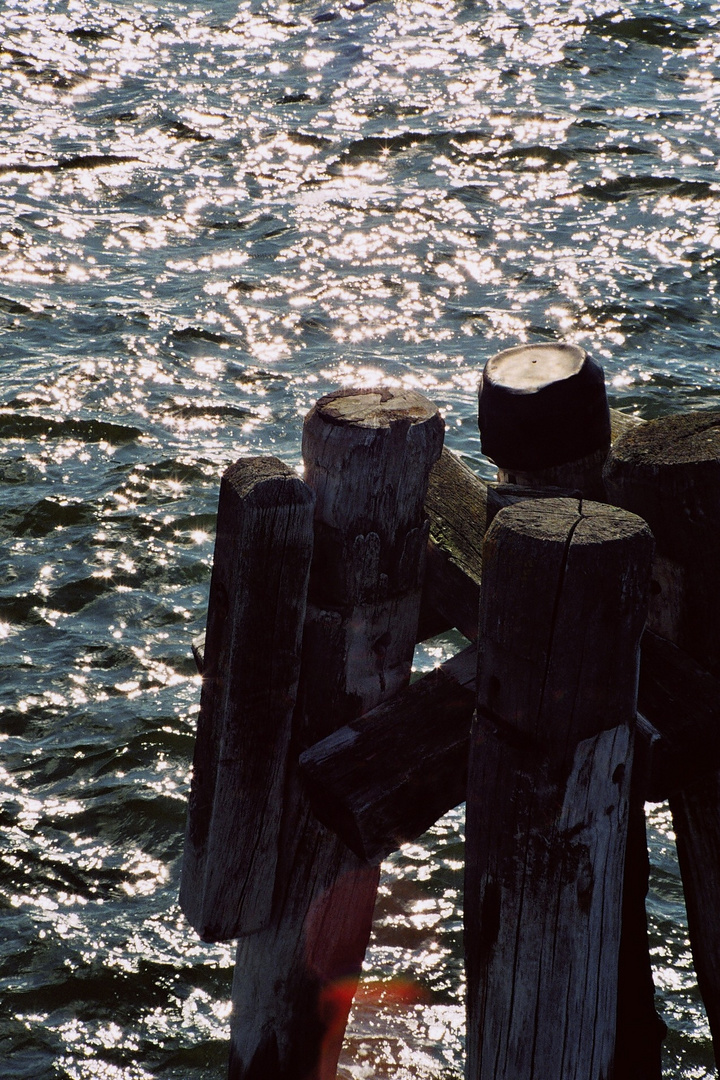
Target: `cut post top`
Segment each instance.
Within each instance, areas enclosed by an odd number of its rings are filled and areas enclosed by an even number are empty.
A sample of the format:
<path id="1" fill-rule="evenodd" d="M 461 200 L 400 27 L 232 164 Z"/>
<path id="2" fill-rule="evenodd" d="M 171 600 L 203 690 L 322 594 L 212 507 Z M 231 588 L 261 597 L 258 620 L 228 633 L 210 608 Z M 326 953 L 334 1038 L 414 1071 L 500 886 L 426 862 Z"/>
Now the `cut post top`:
<path id="1" fill-rule="evenodd" d="M 310 413 L 319 413 L 326 423 L 356 426 L 370 428 L 387 428 L 398 422 L 413 424 L 422 423 L 432 419 L 438 412 L 437 406 L 418 392 L 405 388 L 378 387 L 374 388 L 351 388 L 335 391 L 319 399 Z"/>
<path id="2" fill-rule="evenodd" d="M 579 374 L 588 356 L 581 347 L 570 344 L 537 344 L 516 346 L 502 351 L 491 358 L 486 364 L 485 375 L 496 385 L 515 393 L 531 393 L 551 383 L 563 381 Z"/>
<path id="3" fill-rule="evenodd" d="M 654 532 L 660 551 L 683 563 L 700 561 L 714 547 L 720 522 L 720 507 L 717 496 L 720 485 L 720 410 L 700 410 L 690 413 L 668 416 L 650 421 L 625 434 L 613 446 L 604 470 L 604 478 L 608 493 L 614 502 L 644 517 Z"/>
<path id="4" fill-rule="evenodd" d="M 511 532 L 543 544 L 570 545 L 574 548 L 587 545 L 605 544 L 615 541 L 622 543 L 633 537 L 643 536 L 652 548 L 652 535 L 645 521 L 635 514 L 611 505 L 584 499 L 562 497 L 527 499 L 502 509 L 497 513 L 486 534 L 486 540 L 492 544 L 494 537 L 500 532 Z"/>
<path id="5" fill-rule="evenodd" d="M 528 472 L 578 461 L 610 446 L 610 419 L 602 367 L 578 346 L 567 344 L 540 344 L 515 347 L 498 353 L 487 362 L 480 382 L 478 415 L 483 452 L 502 469 Z"/>
<path id="6" fill-rule="evenodd" d="M 239 459 L 224 470 L 222 480 L 233 492 L 239 498 L 258 508 L 287 505 L 305 501 L 310 502 L 314 500 L 314 494 L 304 483 L 296 471 L 287 464 L 272 456 L 254 456 Z"/>
<path id="7" fill-rule="evenodd" d="M 311 596 L 325 607 L 365 599 L 373 603 L 381 594 L 390 595 L 418 585 L 423 561 L 415 556 L 425 550 L 427 526 L 424 506 L 430 470 L 441 454 L 445 424 L 436 405 L 412 389 L 382 387 L 363 389 L 344 389 L 322 397 L 306 416 L 302 444 L 306 481 L 316 494 L 315 516 L 316 526 L 314 568 L 311 583 Z"/>

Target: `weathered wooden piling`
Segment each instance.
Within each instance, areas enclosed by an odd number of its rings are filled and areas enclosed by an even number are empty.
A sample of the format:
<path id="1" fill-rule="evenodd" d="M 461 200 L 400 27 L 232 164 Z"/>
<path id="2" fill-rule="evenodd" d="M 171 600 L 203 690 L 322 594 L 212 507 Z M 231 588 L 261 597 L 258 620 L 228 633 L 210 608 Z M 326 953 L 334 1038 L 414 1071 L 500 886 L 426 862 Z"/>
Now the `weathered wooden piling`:
<path id="1" fill-rule="evenodd" d="M 686 667 L 692 672 L 692 660 L 701 668 L 687 684 L 691 694 L 702 699 L 704 687 L 710 686 L 710 714 L 714 682 L 720 674 L 720 579 L 716 555 L 720 523 L 720 412 L 715 410 L 672 416 L 653 421 L 619 441 L 608 460 L 604 477 L 611 497 L 617 503 L 641 514 L 651 526 L 658 546 L 655 575 L 654 626 L 679 648 L 677 655 L 687 654 Z M 684 889 L 692 949 L 698 981 L 708 1015 L 716 1057 L 720 1059 L 720 772 L 671 792 L 670 800 Z M 703 770 L 702 749 L 696 766 L 700 774 Z"/>
<path id="2" fill-rule="evenodd" d="M 617 975 L 621 925 L 620 914 L 636 697 L 638 646 L 645 619 L 653 542 L 647 526 L 637 517 L 600 504 L 569 499 L 524 503 L 498 514 L 485 541 L 480 610 L 477 718 L 473 727 L 467 801 L 465 928 L 468 986 L 467 1080 L 532 1080 L 543 1078 L 601 1080 L 610 1075 L 615 1047 Z"/>
<path id="3" fill-rule="evenodd" d="M 441 452 L 443 425 L 436 406 L 411 390 L 340 391 L 321 399 L 306 418 L 303 440 L 306 479 L 316 496 L 315 543 L 304 632 L 300 687 L 292 734 L 292 751 L 286 777 L 272 921 L 267 928 L 238 942 L 231 1026 L 230 1080 L 330 1080 L 334 1077 L 345 1025 L 370 932 L 378 871 L 362 862 L 316 820 L 300 787 L 296 761 L 300 751 L 399 691 L 408 682 L 417 628 L 428 527 L 423 506 L 430 467 Z"/>
<path id="4" fill-rule="evenodd" d="M 406 841 L 415 840 L 425 828 L 465 799 L 469 730 L 474 707 L 476 652 L 469 650 L 422 678 L 386 706 L 381 706 L 301 754 L 301 772 L 318 816 L 363 858 L 377 863 Z M 526 500 L 569 494 L 561 489 L 529 486 L 537 478 L 533 472 L 524 473 L 525 484 L 489 483 L 478 476 L 454 454 L 446 449 L 431 470 L 425 504 L 430 520 L 430 537 L 418 641 L 428 632 L 455 627 L 472 641 L 476 640 L 483 543 L 487 529 L 499 510 Z M 587 468 L 573 460 L 568 474 L 576 483 L 575 493 L 582 495 L 597 488 L 597 462 L 593 459 Z M 610 433 L 614 439 L 641 423 L 638 419 L 609 409 Z M 604 431 L 607 399 L 593 391 L 593 401 L 602 414 L 593 427 Z M 545 355 L 543 346 L 522 349 L 525 366 Z M 577 453 L 575 436 L 565 449 L 566 457 Z M 522 369 L 516 360 L 515 373 Z M 402 769 L 396 766 L 402 755 Z"/>
<path id="5" fill-rule="evenodd" d="M 607 432 L 615 439 L 642 421 L 608 408 L 600 368 L 578 347 L 527 346 L 504 353 L 488 362 L 478 398 L 483 445 L 516 471 L 499 473 L 522 482 L 487 485 L 447 450 L 432 470 L 426 504 L 432 522 L 421 631 L 455 626 L 473 641 L 475 637 L 483 536 L 498 509 L 529 497 L 562 494 L 557 488 L 538 486 L 549 482 L 573 484 L 580 495 L 603 492 L 599 473 L 607 451 Z M 464 799 L 466 780 L 464 741 L 469 734 L 471 683 L 461 675 L 473 662 L 468 656 L 450 661 L 405 692 L 393 706 L 383 707 L 302 754 L 301 765 L 317 814 L 359 854 L 375 862 L 388 854 L 404 839 L 415 839 L 424 826 Z M 625 886 L 615 1072 L 618 1079 L 651 1080 L 660 1076 L 660 1047 L 665 1029 L 655 1012 L 644 900 L 649 881 L 644 812 L 649 763 L 633 780 Z M 552 428 L 552 465 L 532 443 L 542 441 Z M 648 664 L 647 690 L 656 687 L 663 668 Z M 643 745 L 659 736 L 645 720 L 640 727 Z M 667 739 L 657 763 L 668 760 Z M 402 752 L 403 769 L 391 767 Z"/>
<path id="6" fill-rule="evenodd" d="M 462 739 L 468 740 L 474 701 L 474 678 L 468 683 L 465 674 L 475 667 L 469 650 L 458 674 L 458 659 L 447 661 L 388 703 L 305 751 L 301 757 L 302 771 L 324 821 L 359 851 L 357 837 L 364 837 L 362 855 L 372 860 L 396 850 L 401 836 L 414 841 L 422 830 L 412 824 L 433 813 L 438 817 L 464 800 L 465 773 L 452 767 L 450 758 L 459 763 L 463 756 Z M 644 797 L 653 802 L 666 800 L 671 793 L 720 767 L 720 681 L 685 652 L 647 627 L 642 639 L 638 706 L 643 715 L 637 732 L 651 753 Z M 432 595 L 462 595 L 456 607 L 464 621 L 457 627 L 474 640 L 478 630 L 470 625 L 470 610 L 478 605 L 482 563 L 477 539 L 466 534 L 466 520 L 491 522 L 498 509 L 538 496 L 537 490 L 508 485 L 489 485 L 459 461 L 452 464 L 462 473 L 468 510 L 453 499 L 443 504 L 441 488 L 426 503 L 440 558 L 429 561 L 425 578 L 432 577 Z M 653 566 L 650 605 L 654 627 L 666 625 L 669 617 L 662 606 L 657 557 Z M 423 739 L 416 752 L 413 737 L 416 713 L 408 703 L 416 699 L 427 742 Z M 397 757 L 400 747 L 404 747 L 403 768 L 389 774 L 388 760 Z M 610 413 L 622 435 L 638 425 L 622 425 L 622 414 Z M 354 751 L 368 739 L 373 741 L 373 756 Z M 381 803 L 387 803 L 387 820 L 382 816 Z M 393 788 L 383 789 L 382 775 Z M 438 774 L 446 778 L 443 784 L 435 783 Z M 422 808 L 413 804 L 422 798 Z"/>
<path id="7" fill-rule="evenodd" d="M 580 346 L 559 343 L 517 346 L 496 354 L 485 364 L 479 388 L 479 421 L 483 452 L 498 465 L 498 479 L 502 482 L 539 487 L 553 486 L 582 489 L 587 497 L 603 498 L 602 471 L 611 438 L 610 420 L 602 368 Z"/>
<path id="8" fill-rule="evenodd" d="M 186 917 L 205 941 L 229 940 L 269 924 L 277 860 L 282 798 L 300 664 L 300 652 L 313 541 L 313 494 L 293 470 L 273 457 L 242 458 L 222 475 L 204 654 L 204 670 L 179 900 Z"/>
<path id="9" fill-rule="evenodd" d="M 720 751 L 716 672 L 707 670 L 714 645 L 698 648 L 688 566 L 665 549 L 656 565 L 652 626 L 691 652 L 647 632 L 640 689 L 652 724 L 641 718 L 643 768 L 631 770 L 637 640 L 651 539 L 638 518 L 584 500 L 603 490 L 597 474 L 611 424 L 594 363 L 575 346 L 510 349 L 511 363 L 489 362 L 479 410 L 492 396 L 502 477 L 518 482 L 487 485 L 442 448 L 442 422 L 433 404 L 410 391 L 342 391 L 321 400 L 305 421 L 306 487 L 292 471 L 269 459 L 229 470 L 223 483 L 182 891 L 183 908 L 206 941 L 240 936 L 233 992 L 230 1080 L 333 1080 L 344 1030 L 369 935 L 377 880 L 374 864 L 464 798 L 473 696 L 479 697 L 470 778 L 467 932 L 469 955 L 469 1080 L 548 1075 L 596 1080 L 612 1069 L 613 1080 L 657 1080 L 662 1026 L 654 1014 L 644 909 L 647 868 L 642 797 L 696 777 Z M 477 679 L 475 645 L 408 687 L 414 641 L 452 624 L 476 639 L 482 537 L 497 511 L 510 506 L 488 538 Z M 700 850 L 717 841 L 686 789 L 680 806 L 694 849 L 681 855 L 685 878 L 698 878 Z M 529 398 L 553 421 L 553 462 L 532 457 Z M 549 393 L 555 383 L 573 385 L 602 416 L 560 432 L 572 396 Z M 533 616 L 510 617 L 514 589 L 526 587 Z M 691 884 L 708 904 L 716 887 L 715 878 Z M 512 427 L 520 415 L 522 455 L 512 453 Z M 557 997 L 564 995 L 564 1027 L 553 1022 Z M 708 933 L 702 910 L 694 915 L 697 940 Z M 627 828 L 630 838 L 624 886 L 620 869 Z M 494 543 L 506 531 L 498 570 Z M 677 708 L 686 675 L 693 689 Z M 549 366 L 542 378 L 532 368 L 541 361 Z M 698 484 L 712 490 L 714 473 Z"/>

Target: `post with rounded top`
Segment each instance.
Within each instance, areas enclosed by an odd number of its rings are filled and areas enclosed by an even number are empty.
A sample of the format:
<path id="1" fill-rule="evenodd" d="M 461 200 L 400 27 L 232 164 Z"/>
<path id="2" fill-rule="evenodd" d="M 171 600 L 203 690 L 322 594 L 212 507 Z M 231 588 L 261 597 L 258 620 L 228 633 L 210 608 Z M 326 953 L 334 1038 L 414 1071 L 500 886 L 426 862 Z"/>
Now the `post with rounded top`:
<path id="1" fill-rule="evenodd" d="M 479 420 L 483 452 L 497 464 L 499 481 L 525 486 L 577 488 L 589 497 L 603 498 L 602 469 L 610 445 L 611 425 L 602 368 L 581 347 L 571 344 L 541 344 L 514 347 L 496 354 L 485 365 L 479 389 Z"/>
<path id="2" fill-rule="evenodd" d="M 618 438 L 622 430 L 637 427 L 639 420 L 609 411 L 602 368 L 585 350 L 574 344 L 533 344 L 507 349 L 493 356 L 486 364 L 479 388 L 479 421 L 483 450 L 498 464 L 498 480 L 515 485 L 515 492 L 550 487 L 572 488 L 585 497 L 606 501 L 602 474 L 612 438 Z M 660 1051 L 666 1028 L 657 1015 L 647 932 L 645 898 L 648 889 L 649 867 L 644 809 L 646 763 L 637 759 L 631 786 L 627 852 L 623 898 L 623 915 L 614 1080 L 659 1080 L 661 1068 Z"/>
<path id="3" fill-rule="evenodd" d="M 423 506 L 430 468 L 442 451 L 443 423 L 436 406 L 414 391 L 382 388 L 338 391 L 321 399 L 304 420 L 303 449 L 307 483 L 315 494 L 315 541 L 304 630 L 300 680 L 287 769 L 271 925 L 239 942 L 232 996 L 230 1079 L 235 1080 L 334 1080 L 345 1026 L 370 932 L 379 870 L 363 862 L 315 819 L 299 781 L 299 752 L 396 694 L 409 680 L 418 621 L 428 526 Z"/>
<path id="4" fill-rule="evenodd" d="M 636 697 L 638 649 L 645 618 L 653 538 L 642 520 L 613 507 L 571 499 L 527 501 L 500 512 L 488 532 L 484 546 L 480 609 L 477 717 L 472 730 L 467 805 L 465 928 L 468 984 L 467 1080 L 602 1080 L 611 1074 L 614 1053 L 621 900 Z"/>
<path id="5" fill-rule="evenodd" d="M 661 418 L 625 435 L 614 447 L 606 465 L 605 482 L 614 502 L 644 516 L 654 533 L 658 549 L 654 567 L 650 627 L 705 669 L 697 677 L 712 681 L 720 675 L 720 572 L 716 555 L 720 527 L 720 410 L 706 410 Z M 669 795 L 687 909 L 691 944 L 698 980 L 710 1023 L 716 1059 L 720 1061 L 720 771 L 704 772 L 701 753 L 695 770 L 701 778 Z"/>

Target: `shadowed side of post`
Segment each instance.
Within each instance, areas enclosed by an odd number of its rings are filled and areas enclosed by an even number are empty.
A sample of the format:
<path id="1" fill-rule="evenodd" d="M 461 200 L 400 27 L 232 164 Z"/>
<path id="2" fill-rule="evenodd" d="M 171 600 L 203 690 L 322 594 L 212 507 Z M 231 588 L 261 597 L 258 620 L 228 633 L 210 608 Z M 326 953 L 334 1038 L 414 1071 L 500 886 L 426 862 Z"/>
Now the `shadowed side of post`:
<path id="1" fill-rule="evenodd" d="M 711 719 L 718 711 L 716 690 L 720 673 L 720 572 L 716 555 L 720 527 L 720 410 L 708 410 L 661 418 L 619 440 L 608 460 L 604 478 L 613 501 L 644 516 L 654 533 L 658 547 L 654 628 L 676 648 L 658 641 L 652 652 L 661 653 L 679 670 L 684 669 L 688 696 L 697 701 L 697 716 L 685 715 L 689 747 L 695 746 L 696 773 L 702 773 L 718 739 L 709 729 L 705 744 L 691 728 L 709 713 Z M 686 903 L 693 958 L 711 1030 L 716 1059 L 720 1058 L 720 771 L 671 790 L 670 801 Z M 667 709 L 667 693 L 674 688 L 656 685 L 652 700 L 662 715 Z M 692 774 L 685 754 L 685 775 Z M 687 703 L 675 712 L 688 713 Z M 641 685 L 647 679 L 641 666 Z"/>
<path id="2" fill-rule="evenodd" d="M 477 718 L 472 733 L 467 805 L 465 924 L 468 981 L 467 1080 L 604 1080 L 611 1072 L 615 1048 L 618 963 L 639 642 L 645 620 L 652 551 L 652 534 L 638 517 L 596 503 L 566 499 L 524 503 L 500 513 L 488 532 L 484 549 L 480 612 Z"/>
<path id="3" fill-rule="evenodd" d="M 180 896 L 182 911 L 205 941 L 228 940 L 268 925 L 271 914 L 286 769 L 300 665 L 302 632 L 313 543 L 313 494 L 293 470 L 272 456 L 241 459 L 225 471 L 221 484 L 205 646 L 203 679 L 184 852 Z"/>

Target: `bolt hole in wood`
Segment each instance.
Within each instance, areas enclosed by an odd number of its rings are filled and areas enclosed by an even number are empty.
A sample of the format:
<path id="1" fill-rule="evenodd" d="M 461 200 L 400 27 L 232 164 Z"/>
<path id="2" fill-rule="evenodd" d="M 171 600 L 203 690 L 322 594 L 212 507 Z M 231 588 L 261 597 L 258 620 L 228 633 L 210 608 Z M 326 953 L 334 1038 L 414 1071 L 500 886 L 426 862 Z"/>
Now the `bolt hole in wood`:
<path id="1" fill-rule="evenodd" d="M 602 1080 L 657 1080 L 663 1027 L 654 1010 L 644 906 L 648 880 L 643 801 L 674 792 L 672 806 L 685 847 L 681 857 L 694 951 L 705 951 L 700 984 L 713 1025 L 718 939 L 715 770 L 720 759 L 720 684 L 713 670 L 714 633 L 692 625 L 708 608 L 688 569 L 717 534 L 717 451 L 712 439 L 689 453 L 688 423 L 676 439 L 682 475 L 666 482 L 680 513 L 657 511 L 668 495 L 647 455 L 668 442 L 667 431 L 609 414 L 601 368 L 578 346 L 555 344 L 514 348 L 489 359 L 480 382 L 479 412 L 483 449 L 498 465 L 499 484 L 487 485 L 442 446 L 442 424 L 436 406 L 412 392 L 389 389 L 338 392 L 318 402 L 305 423 L 306 486 L 294 476 L 295 540 L 274 554 L 274 597 L 288 590 L 294 622 L 282 616 L 295 661 L 282 670 L 277 710 L 261 717 L 251 672 L 239 664 L 230 696 L 216 656 L 230 656 L 209 613 L 203 692 L 183 876 L 183 905 L 205 937 L 240 936 L 233 993 L 231 1080 L 332 1080 L 370 928 L 379 861 L 468 798 L 465 909 L 468 1080 Z M 235 471 L 224 487 L 241 529 L 218 529 L 217 565 L 245 565 L 223 554 L 224 536 L 262 534 L 260 483 L 272 478 L 287 495 L 289 479 L 277 462 L 260 466 L 255 480 Z M 268 662 L 277 627 L 260 589 L 273 575 L 249 566 L 263 620 L 231 602 L 234 638 Z M 269 849 L 260 887 L 237 893 L 246 846 L 221 844 L 241 819 L 252 832 L 271 806 Z M 474 644 L 408 686 L 413 643 L 453 626 Z M 678 631 L 676 641 L 644 629 L 654 541 L 642 517 L 653 518 L 658 548 L 652 580 L 669 580 L 676 613 L 653 624 Z M 267 746 L 251 729 L 271 716 L 276 729 L 275 766 L 259 786 L 239 733 L 267 760 Z M 246 679 L 258 715 L 237 711 Z M 266 537 L 242 556 L 266 566 Z M 639 653 L 641 722 L 634 734 Z M 217 604 L 221 612 L 225 578 L 218 568 Z"/>

